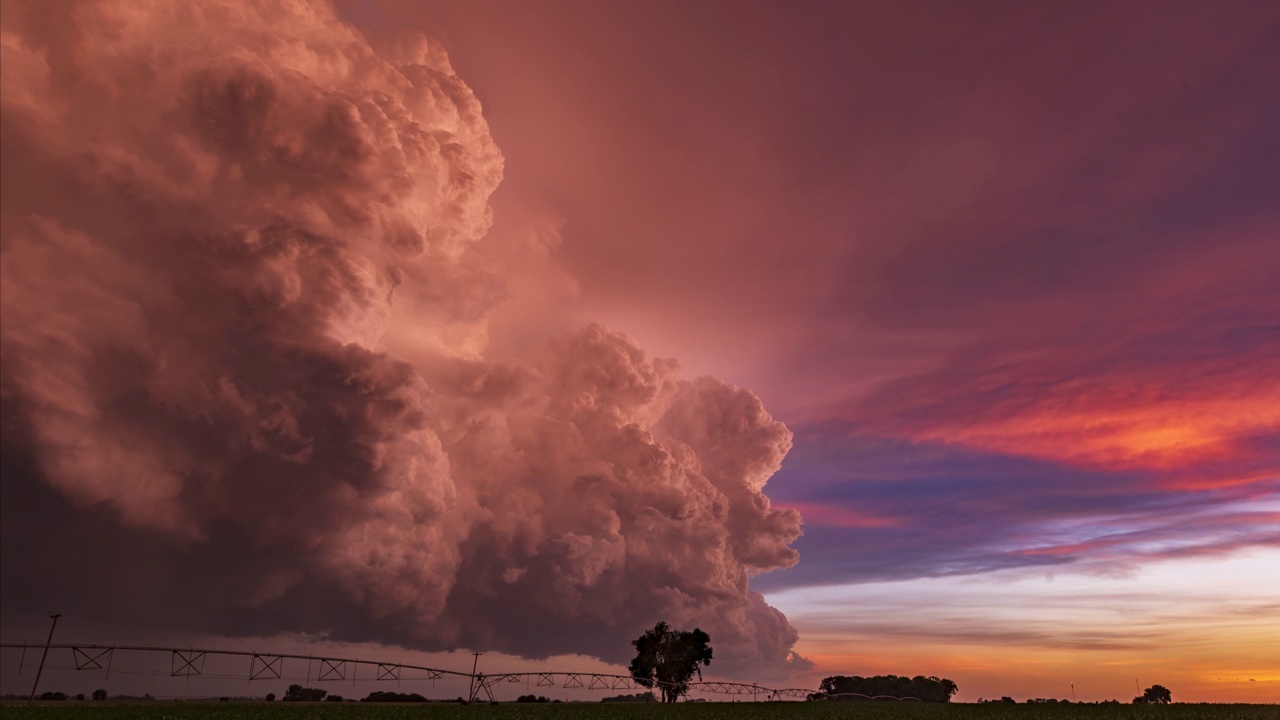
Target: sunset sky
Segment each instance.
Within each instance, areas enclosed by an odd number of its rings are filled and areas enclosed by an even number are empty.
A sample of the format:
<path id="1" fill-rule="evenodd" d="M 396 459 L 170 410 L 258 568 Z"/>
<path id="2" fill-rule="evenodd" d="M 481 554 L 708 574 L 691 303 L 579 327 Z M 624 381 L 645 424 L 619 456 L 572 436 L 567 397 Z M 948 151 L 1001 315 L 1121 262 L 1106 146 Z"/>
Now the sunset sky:
<path id="1" fill-rule="evenodd" d="M 193 3 L 34 0 L 3 5 L 3 639 L 42 641 L 46 610 L 134 625 L 72 624 L 85 634 L 125 642 L 119 627 L 233 642 L 277 636 L 407 652 L 486 651 L 496 657 L 626 665 L 630 639 L 659 619 L 710 630 L 716 676 L 811 688 L 827 674 L 937 674 L 957 681 L 960 701 L 1003 696 L 1130 700 L 1137 685 L 1165 684 L 1176 701 L 1280 702 L 1280 26 L 1276 2 L 520 2 L 479 0 Z"/>

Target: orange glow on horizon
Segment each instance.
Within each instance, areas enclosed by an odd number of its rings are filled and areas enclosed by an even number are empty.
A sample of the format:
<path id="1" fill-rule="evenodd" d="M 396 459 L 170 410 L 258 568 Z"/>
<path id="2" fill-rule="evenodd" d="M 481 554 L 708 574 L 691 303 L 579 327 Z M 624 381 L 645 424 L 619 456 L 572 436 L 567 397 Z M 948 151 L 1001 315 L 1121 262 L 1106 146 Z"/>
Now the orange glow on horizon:
<path id="1" fill-rule="evenodd" d="M 950 678 L 961 687 L 955 701 L 967 702 L 1010 695 L 1021 701 L 1035 697 L 1070 698 L 1070 683 L 1074 681 L 1079 701 L 1131 700 L 1135 675 L 1143 687 L 1159 682 L 1174 690 L 1175 702 L 1275 702 L 1280 695 L 1280 675 L 1268 666 L 1267 651 L 1254 639 L 1232 633 L 1196 649 L 1164 650 L 1157 647 L 1116 652 L 1006 646 L 994 641 L 990 644 L 903 641 L 869 638 L 859 639 L 856 651 L 812 650 L 803 632 L 799 651 L 814 662 L 813 685 L 829 675 L 933 675 Z M 1175 647 L 1182 645 L 1175 633 L 1170 642 Z"/>
<path id="2" fill-rule="evenodd" d="M 1188 470 L 1206 463 L 1236 460 L 1248 452 L 1242 439 L 1280 433 L 1280 389 L 1267 392 L 1250 392 L 1241 396 L 1199 401 L 1168 401 L 1133 407 L 1111 407 L 1105 402 L 1090 403 L 1082 409 L 1033 408 L 1025 412 L 958 425 L 949 425 L 922 433 L 918 438 L 1090 467 L 1117 470 Z M 1200 477 L 1193 481 L 1168 480 L 1169 487 L 1213 488 L 1238 485 L 1275 477 L 1275 472 L 1236 477 Z"/>
<path id="3" fill-rule="evenodd" d="M 829 675 L 939 675 L 959 684 L 958 702 L 972 702 L 980 698 L 1069 698 L 1073 682 L 1080 701 L 1131 700 L 1136 677 L 1143 688 L 1159 682 L 1172 690 L 1177 702 L 1275 702 L 1280 696 L 1280 678 L 1273 665 L 1280 627 L 1274 620 L 1276 580 L 1266 574 L 1280 556 L 1270 550 L 1222 557 L 1178 559 L 1146 566 L 1133 575 L 1057 574 L 1056 580 L 1033 568 L 981 577 L 947 577 L 789 590 L 768 598 L 789 614 L 801 635 L 796 650 L 814 662 L 812 685 Z"/>

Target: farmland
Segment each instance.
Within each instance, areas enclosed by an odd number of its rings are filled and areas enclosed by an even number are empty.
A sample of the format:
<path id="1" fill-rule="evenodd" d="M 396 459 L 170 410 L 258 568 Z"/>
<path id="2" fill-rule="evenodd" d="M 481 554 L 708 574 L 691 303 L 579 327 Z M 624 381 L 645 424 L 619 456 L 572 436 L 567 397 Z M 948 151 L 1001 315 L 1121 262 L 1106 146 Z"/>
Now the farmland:
<path id="1" fill-rule="evenodd" d="M 875 703 L 690 703 L 674 705 L 574 703 L 547 705 L 508 704 L 463 706 L 440 703 L 405 705 L 346 703 L 155 703 L 137 704 L 61 703 L 29 707 L 19 704 L 4 705 L 2 715 L 7 720 L 36 720 L 48 718 L 93 718 L 141 720 L 301 720 L 308 717 L 335 720 L 522 720 L 1125 720 L 1280 720 L 1280 705 L 1239 705 L 1179 704 L 1155 706 L 1066 704 L 1042 705 Z"/>

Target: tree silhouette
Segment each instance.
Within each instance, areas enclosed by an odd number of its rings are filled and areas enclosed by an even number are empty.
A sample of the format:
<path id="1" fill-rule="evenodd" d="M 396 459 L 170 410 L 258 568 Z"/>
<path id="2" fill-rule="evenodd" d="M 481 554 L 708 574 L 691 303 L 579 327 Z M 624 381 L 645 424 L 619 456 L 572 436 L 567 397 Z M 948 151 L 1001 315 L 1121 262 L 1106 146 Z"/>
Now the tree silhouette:
<path id="1" fill-rule="evenodd" d="M 666 622 L 660 622 L 631 643 L 637 649 L 637 654 L 630 664 L 630 671 L 634 681 L 647 688 L 659 688 L 664 702 L 676 702 L 681 695 L 687 693 L 689 680 L 696 674 L 701 680 L 701 666 L 709 666 L 713 652 L 709 644 L 709 635 L 697 628 L 692 631 L 677 631 L 670 628 Z"/>
<path id="2" fill-rule="evenodd" d="M 1171 691 L 1162 685 L 1156 684 L 1145 690 L 1142 697 L 1145 702 L 1151 704 L 1169 704 L 1171 701 Z"/>
<path id="3" fill-rule="evenodd" d="M 298 684 L 291 684 L 282 699 L 284 701 L 293 701 L 316 702 L 322 701 L 328 692 L 319 688 L 314 688 L 304 687 Z"/>
<path id="4" fill-rule="evenodd" d="M 926 702 L 948 702 L 958 689 L 956 683 L 949 679 L 936 677 L 883 675 L 871 677 L 853 676 L 829 676 L 820 683 L 820 692 L 812 695 L 812 699 L 860 700 L 878 697 L 912 698 Z"/>

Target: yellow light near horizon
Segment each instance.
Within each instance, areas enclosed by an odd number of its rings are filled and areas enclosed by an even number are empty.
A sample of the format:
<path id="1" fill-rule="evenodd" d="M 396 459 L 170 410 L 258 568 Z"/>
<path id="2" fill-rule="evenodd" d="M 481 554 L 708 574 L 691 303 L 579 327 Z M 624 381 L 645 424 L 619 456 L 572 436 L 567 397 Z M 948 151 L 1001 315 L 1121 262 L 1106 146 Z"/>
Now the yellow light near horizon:
<path id="1" fill-rule="evenodd" d="M 814 661 L 813 683 L 830 674 L 922 674 L 949 677 L 960 685 L 957 701 L 1000 696 L 1069 698 L 1072 681 L 1079 700 L 1131 699 L 1135 677 L 1145 687 L 1156 682 L 1171 688 L 1177 701 L 1260 702 L 1280 698 L 1280 676 L 1275 667 L 1275 648 L 1280 646 L 1280 581 L 1273 569 L 1280 566 L 1280 550 L 1265 550 L 1228 557 L 1175 560 L 1153 564 L 1125 577 L 1075 574 L 1056 568 L 1051 582 L 1041 570 L 1008 571 L 981 576 L 940 578 L 802 589 L 770 594 L 768 600 L 787 613 L 800 632 L 799 651 Z"/>

